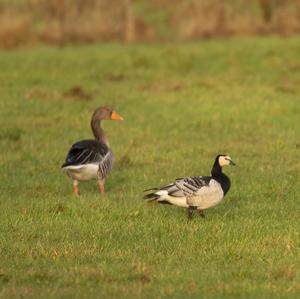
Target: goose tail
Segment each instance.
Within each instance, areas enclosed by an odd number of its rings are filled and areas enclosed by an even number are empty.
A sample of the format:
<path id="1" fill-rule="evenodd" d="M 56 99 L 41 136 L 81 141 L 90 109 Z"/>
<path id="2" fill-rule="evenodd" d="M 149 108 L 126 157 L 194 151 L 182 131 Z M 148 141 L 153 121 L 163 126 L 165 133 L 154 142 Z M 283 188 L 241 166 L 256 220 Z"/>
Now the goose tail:
<path id="1" fill-rule="evenodd" d="M 166 202 L 165 196 L 169 195 L 167 194 L 169 193 L 165 190 L 161 190 L 157 188 L 155 188 L 151 189 L 145 190 L 145 192 L 149 191 L 153 191 L 155 192 L 151 192 L 145 195 L 144 196 L 143 198 L 149 202 L 156 201 L 160 203 L 165 203 L 170 204 L 167 200 Z"/>
<path id="2" fill-rule="evenodd" d="M 154 192 L 152 192 L 143 196 L 143 199 L 150 201 L 149 202 L 158 200 L 160 196 Z"/>

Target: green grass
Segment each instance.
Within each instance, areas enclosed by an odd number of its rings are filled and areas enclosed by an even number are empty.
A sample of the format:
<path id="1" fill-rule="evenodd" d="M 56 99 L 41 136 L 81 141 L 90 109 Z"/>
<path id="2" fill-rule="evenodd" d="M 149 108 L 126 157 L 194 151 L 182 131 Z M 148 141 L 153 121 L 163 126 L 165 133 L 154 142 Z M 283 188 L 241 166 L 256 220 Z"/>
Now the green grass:
<path id="1" fill-rule="evenodd" d="M 57 49 L 44 47 L 0 53 L 0 144 L 1 148 L 0 163 L 1 200 L 0 219 L 0 298 L 152 298 L 299 298 L 300 284 L 299 236 L 300 130 L 299 120 L 300 66 L 300 39 L 269 39 L 251 39 L 221 40 L 182 45 L 140 45 L 132 46 L 110 45 Z M 207 212 L 206 220 L 196 216 L 189 222 L 183 209 L 162 205 L 145 203 L 142 198 L 143 189 L 163 184 L 185 175 L 208 175 L 214 158 L 217 153 L 229 153 L 238 166 L 225 169 L 232 181 L 232 187 L 223 203 Z M 71 144 L 75 141 L 91 136 L 89 121 L 94 108 L 103 104 L 112 106 L 125 118 L 125 122 L 108 122 L 104 124 L 116 157 L 115 167 L 107 180 L 105 196 L 99 195 L 95 181 L 80 185 L 81 195 L 79 199 L 72 196 L 72 183 L 62 172 L 60 167 Z M 80 87 L 87 97 L 69 91 L 75 86 Z"/>

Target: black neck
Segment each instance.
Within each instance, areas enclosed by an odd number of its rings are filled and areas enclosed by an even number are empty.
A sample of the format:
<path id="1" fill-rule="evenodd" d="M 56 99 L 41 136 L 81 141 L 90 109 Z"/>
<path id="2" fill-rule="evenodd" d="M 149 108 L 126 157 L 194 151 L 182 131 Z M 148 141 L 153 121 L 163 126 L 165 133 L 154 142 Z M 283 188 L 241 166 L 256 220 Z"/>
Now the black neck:
<path id="1" fill-rule="evenodd" d="M 230 184 L 230 179 L 223 173 L 222 172 L 222 168 L 219 164 L 218 160 L 216 160 L 212 168 L 211 173 L 212 178 L 219 182 L 221 185 L 222 189 L 224 193 L 224 195 L 229 191 L 231 183 Z"/>
<path id="2" fill-rule="evenodd" d="M 217 176 L 222 175 L 222 168 L 219 164 L 218 160 L 217 159 L 214 163 L 213 167 L 212 168 L 211 173 L 212 177 L 216 177 Z"/>
<path id="3" fill-rule="evenodd" d="M 92 118 L 91 123 L 91 127 L 94 135 L 97 140 L 106 144 L 107 145 L 108 145 L 108 141 L 105 135 L 103 128 L 101 127 L 101 123 L 98 119 L 94 118 Z"/>

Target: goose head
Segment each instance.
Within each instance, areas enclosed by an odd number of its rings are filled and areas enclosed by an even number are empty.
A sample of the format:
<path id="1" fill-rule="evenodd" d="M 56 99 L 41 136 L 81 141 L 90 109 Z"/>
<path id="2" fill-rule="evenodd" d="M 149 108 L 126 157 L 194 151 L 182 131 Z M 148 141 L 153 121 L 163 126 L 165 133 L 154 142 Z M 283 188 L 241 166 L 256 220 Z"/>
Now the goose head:
<path id="1" fill-rule="evenodd" d="M 232 161 L 231 157 L 225 154 L 219 154 L 216 158 L 216 162 L 218 163 L 220 167 L 228 166 L 229 165 L 234 165 L 232 166 L 237 165 Z"/>
<path id="2" fill-rule="evenodd" d="M 121 116 L 116 112 L 110 108 L 108 107 L 98 107 L 94 112 L 92 118 L 94 121 L 109 120 L 123 120 L 123 117 Z"/>
<path id="3" fill-rule="evenodd" d="M 123 117 L 121 116 L 110 108 L 108 107 L 98 107 L 94 112 L 92 116 L 91 123 L 91 128 L 96 139 L 101 141 L 107 145 L 109 146 L 109 143 L 107 137 L 106 137 L 104 132 L 100 125 L 101 121 L 104 120 L 123 120 Z"/>

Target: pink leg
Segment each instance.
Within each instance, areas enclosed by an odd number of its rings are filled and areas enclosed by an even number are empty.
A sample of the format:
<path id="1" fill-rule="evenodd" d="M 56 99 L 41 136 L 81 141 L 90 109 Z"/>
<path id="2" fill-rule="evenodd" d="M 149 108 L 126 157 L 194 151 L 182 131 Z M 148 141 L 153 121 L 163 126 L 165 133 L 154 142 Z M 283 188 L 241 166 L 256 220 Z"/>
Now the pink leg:
<path id="1" fill-rule="evenodd" d="M 75 180 L 73 182 L 73 191 L 76 196 L 79 196 L 79 193 L 78 182 L 79 181 Z"/>
<path id="2" fill-rule="evenodd" d="M 100 180 L 97 181 L 100 193 L 105 193 L 104 181 Z"/>

